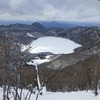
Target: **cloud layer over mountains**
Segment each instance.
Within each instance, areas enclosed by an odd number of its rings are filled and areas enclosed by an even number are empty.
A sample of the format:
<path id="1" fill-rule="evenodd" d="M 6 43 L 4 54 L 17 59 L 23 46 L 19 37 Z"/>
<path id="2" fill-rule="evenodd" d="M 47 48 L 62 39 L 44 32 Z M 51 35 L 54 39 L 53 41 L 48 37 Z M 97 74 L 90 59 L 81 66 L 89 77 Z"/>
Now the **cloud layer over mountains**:
<path id="1" fill-rule="evenodd" d="M 100 21 L 100 2 L 97 0 L 0 0 L 0 20 L 56 20 L 73 21 Z"/>

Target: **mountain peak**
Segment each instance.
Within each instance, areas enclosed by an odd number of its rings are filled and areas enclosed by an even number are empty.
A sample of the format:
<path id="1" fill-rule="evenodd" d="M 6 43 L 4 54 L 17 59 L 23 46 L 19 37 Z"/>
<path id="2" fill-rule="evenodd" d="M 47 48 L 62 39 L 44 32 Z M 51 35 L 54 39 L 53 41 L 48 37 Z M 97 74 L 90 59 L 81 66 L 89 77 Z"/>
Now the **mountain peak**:
<path id="1" fill-rule="evenodd" d="M 38 22 L 35 22 L 31 25 L 38 28 L 42 30 L 45 30 L 46 29 L 43 25 Z"/>

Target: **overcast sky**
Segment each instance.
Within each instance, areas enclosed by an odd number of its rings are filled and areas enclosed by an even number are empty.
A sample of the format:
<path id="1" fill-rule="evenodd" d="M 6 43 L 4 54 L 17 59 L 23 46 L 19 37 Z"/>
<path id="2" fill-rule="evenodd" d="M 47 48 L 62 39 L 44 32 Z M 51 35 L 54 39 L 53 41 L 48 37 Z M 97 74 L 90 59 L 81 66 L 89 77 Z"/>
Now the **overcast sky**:
<path id="1" fill-rule="evenodd" d="M 25 20 L 36 21 L 51 20 L 55 20 L 72 21 L 84 21 L 82 22 L 88 21 L 97 22 L 95 21 L 100 21 L 100 2 L 97 0 L 0 0 L 0 20 Z"/>

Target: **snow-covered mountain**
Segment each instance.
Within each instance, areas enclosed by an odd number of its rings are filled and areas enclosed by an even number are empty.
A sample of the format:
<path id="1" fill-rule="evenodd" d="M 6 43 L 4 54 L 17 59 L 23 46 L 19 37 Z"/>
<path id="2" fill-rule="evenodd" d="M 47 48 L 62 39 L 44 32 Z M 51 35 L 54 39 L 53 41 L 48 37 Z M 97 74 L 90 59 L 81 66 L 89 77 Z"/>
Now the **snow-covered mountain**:
<path id="1" fill-rule="evenodd" d="M 46 52 L 50 52 L 54 54 L 66 54 L 74 52 L 74 49 L 81 46 L 81 45 L 78 44 L 68 39 L 60 38 L 56 37 L 52 37 L 48 36 L 50 37 L 43 37 L 36 40 L 31 43 L 30 46 L 33 48 L 29 51 L 32 53 L 37 53 Z"/>
<path id="2" fill-rule="evenodd" d="M 26 64 L 24 68 L 25 70 L 25 75 L 27 71 L 29 73 L 32 69 L 32 75 L 28 76 L 25 76 L 25 82 L 24 82 L 26 85 L 31 83 L 32 82 L 31 78 L 33 79 L 34 76 L 35 79 L 35 75 L 33 76 L 33 65 L 39 65 L 40 76 L 42 76 L 41 81 L 45 82 L 48 78 L 48 76 L 52 76 L 53 73 L 55 73 L 55 70 L 59 70 L 59 72 L 56 77 L 55 77 L 49 81 L 50 83 L 45 85 L 47 85 L 47 89 L 53 91 L 76 91 L 80 89 L 81 90 L 88 90 L 88 89 L 92 90 L 94 89 L 95 83 L 94 77 L 95 69 L 99 68 L 100 57 L 99 52 L 100 54 L 100 27 L 84 27 L 66 28 L 53 28 L 47 29 L 43 28 L 40 24 L 36 23 L 35 23 L 31 25 L 23 25 L 21 24 L 4 26 L 0 26 L 0 33 L 6 36 L 8 35 L 12 37 L 20 43 L 24 45 L 31 45 L 30 52 L 32 54 L 28 54 L 28 57 L 30 57 L 30 62 Z M 86 73 L 88 72 L 91 79 L 89 82 L 88 78 L 88 77 Z M 100 80 L 100 77 L 99 77 L 98 78 L 98 84 Z M 93 89 L 88 87 L 90 85 Z M 91 80 L 91 85 L 89 83 Z M 97 72 L 100 73 L 100 70 Z M 27 82 L 27 80 L 31 80 Z M 100 76 L 99 74 L 97 76 Z M 100 84 L 97 85 L 100 86 Z M 60 54 L 58 55 L 55 54 Z"/>

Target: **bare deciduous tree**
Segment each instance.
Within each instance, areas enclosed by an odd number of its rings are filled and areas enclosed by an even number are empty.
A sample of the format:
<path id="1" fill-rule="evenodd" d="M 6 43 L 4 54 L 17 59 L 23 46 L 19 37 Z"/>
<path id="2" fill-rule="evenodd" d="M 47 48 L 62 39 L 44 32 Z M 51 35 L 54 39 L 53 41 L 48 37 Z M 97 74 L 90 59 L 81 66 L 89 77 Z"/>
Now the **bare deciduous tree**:
<path id="1" fill-rule="evenodd" d="M 0 40 L 0 58 L 1 56 L 0 61 L 0 66 L 2 66 L 2 68 L 3 74 L 2 72 L 3 79 L 2 77 L 3 83 L 2 82 L 3 88 L 3 100 L 7 100 L 5 99 L 10 97 L 8 96 L 9 94 L 8 92 L 11 86 L 14 86 L 15 93 L 14 94 L 14 100 L 19 100 L 17 99 L 21 100 L 21 92 L 19 96 L 18 89 L 20 86 L 21 88 L 20 76 L 20 72 L 22 69 L 22 68 L 26 63 L 29 59 L 28 53 L 27 51 L 23 52 L 21 50 L 21 46 L 15 39 L 15 38 L 3 35 L 2 36 Z"/>

